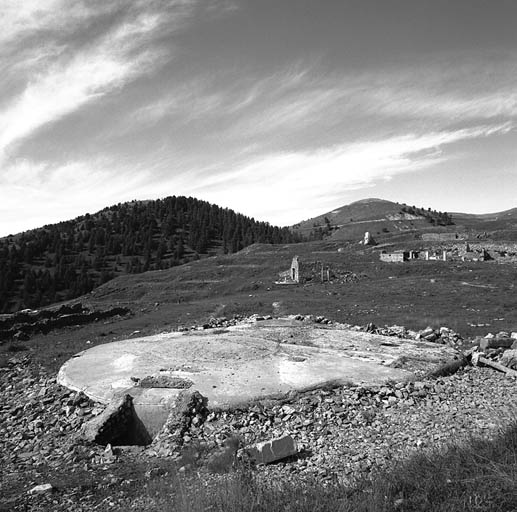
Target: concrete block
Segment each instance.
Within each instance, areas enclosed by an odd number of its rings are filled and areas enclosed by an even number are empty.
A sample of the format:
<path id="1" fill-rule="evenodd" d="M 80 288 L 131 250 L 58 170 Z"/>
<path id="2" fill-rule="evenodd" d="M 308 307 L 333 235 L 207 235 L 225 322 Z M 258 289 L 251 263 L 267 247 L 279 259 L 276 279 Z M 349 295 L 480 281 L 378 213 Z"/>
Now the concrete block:
<path id="1" fill-rule="evenodd" d="M 266 464 L 277 461 L 296 454 L 298 450 L 296 443 L 290 435 L 287 435 L 282 437 L 258 443 L 248 449 L 249 454 L 254 458 L 257 463 L 262 464 Z"/>
<path id="2" fill-rule="evenodd" d="M 515 340 L 511 338 L 499 338 L 493 337 L 495 338 L 483 338 L 480 342 L 480 349 L 483 351 L 488 349 L 497 348 L 510 348 Z"/>

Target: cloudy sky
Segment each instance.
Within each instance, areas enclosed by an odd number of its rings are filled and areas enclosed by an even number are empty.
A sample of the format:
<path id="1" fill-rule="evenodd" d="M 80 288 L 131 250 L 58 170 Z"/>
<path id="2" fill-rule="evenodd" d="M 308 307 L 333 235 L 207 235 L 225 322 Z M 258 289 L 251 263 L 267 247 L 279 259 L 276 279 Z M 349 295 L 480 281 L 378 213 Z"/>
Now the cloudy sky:
<path id="1" fill-rule="evenodd" d="M 365 197 L 377 197 L 444 210 L 484 213 L 517 207 L 517 1 L 507 0 L 0 0 L 0 218 L 0 236 L 85 214 L 127 200 L 189 194 L 276 224 L 288 225 Z"/>

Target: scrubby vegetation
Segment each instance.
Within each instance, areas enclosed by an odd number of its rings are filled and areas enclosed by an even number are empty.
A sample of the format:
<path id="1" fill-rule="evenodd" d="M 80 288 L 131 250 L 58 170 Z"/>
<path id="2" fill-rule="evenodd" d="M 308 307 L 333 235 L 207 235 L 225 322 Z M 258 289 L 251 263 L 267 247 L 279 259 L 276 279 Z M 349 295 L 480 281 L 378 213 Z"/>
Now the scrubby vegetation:
<path id="1" fill-rule="evenodd" d="M 64 510 L 64 505 L 77 510 L 142 510 L 148 512 L 243 512 L 448 512 L 508 512 L 517 510 L 517 423 L 513 423 L 494 439 L 469 439 L 459 444 L 451 444 L 447 447 L 423 452 L 393 462 L 384 468 L 348 484 L 292 475 L 271 479 L 263 472 L 238 463 L 224 473 L 207 472 L 200 468 L 192 468 L 186 472 L 178 472 L 174 465 L 167 461 L 148 463 L 137 461 L 133 464 L 90 471 L 65 472 L 62 467 L 49 479 L 57 487 L 54 495 L 47 498 L 42 497 L 41 504 L 53 502 L 52 510 Z M 76 493 L 79 488 L 83 496 L 83 507 L 73 508 L 73 502 L 65 500 L 71 491 Z M 115 470 L 120 477 L 117 484 L 105 482 Z"/>
<path id="2" fill-rule="evenodd" d="M 297 511 L 390 512 L 463 512 L 483 511 L 498 512 L 517 510 L 517 422 L 493 440 L 473 439 L 459 445 L 452 445 L 445 449 L 421 453 L 397 462 L 367 479 L 361 480 L 351 487 L 336 483 L 325 484 L 320 481 L 289 478 L 266 482 L 247 468 L 239 468 L 225 477 L 210 485 L 206 478 L 195 476 L 184 478 L 172 475 L 170 479 L 157 482 L 149 488 L 148 510 L 173 510 L 191 512 L 208 510 L 221 512 L 251 510 L 258 512 Z"/>
<path id="3" fill-rule="evenodd" d="M 428 222 L 434 225 L 440 226 L 444 226 L 453 225 L 454 223 L 451 215 L 446 212 L 442 212 L 434 210 L 430 208 L 424 209 L 426 208 L 412 206 L 408 206 L 404 204 L 401 208 L 401 212 L 420 216 L 426 218 Z"/>
<path id="4" fill-rule="evenodd" d="M 280 228 L 194 198 L 172 196 L 161 200 L 131 202 L 112 206 L 92 215 L 88 214 L 75 219 L 0 239 L 0 313 L 12 311 L 25 307 L 31 308 L 80 296 L 118 275 L 169 268 L 210 253 L 234 253 L 255 242 L 270 243 L 290 243 L 300 239 L 286 228 Z"/>

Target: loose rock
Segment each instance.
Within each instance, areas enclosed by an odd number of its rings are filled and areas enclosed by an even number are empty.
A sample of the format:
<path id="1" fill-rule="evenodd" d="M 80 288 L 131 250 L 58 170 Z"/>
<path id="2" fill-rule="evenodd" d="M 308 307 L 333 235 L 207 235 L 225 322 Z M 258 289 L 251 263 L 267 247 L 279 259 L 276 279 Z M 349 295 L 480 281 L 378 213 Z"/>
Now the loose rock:
<path id="1" fill-rule="evenodd" d="M 282 437 L 258 443 L 248 448 L 248 452 L 257 463 L 262 464 L 266 464 L 287 458 L 288 457 L 296 454 L 298 450 L 296 443 L 290 435 L 287 435 Z"/>

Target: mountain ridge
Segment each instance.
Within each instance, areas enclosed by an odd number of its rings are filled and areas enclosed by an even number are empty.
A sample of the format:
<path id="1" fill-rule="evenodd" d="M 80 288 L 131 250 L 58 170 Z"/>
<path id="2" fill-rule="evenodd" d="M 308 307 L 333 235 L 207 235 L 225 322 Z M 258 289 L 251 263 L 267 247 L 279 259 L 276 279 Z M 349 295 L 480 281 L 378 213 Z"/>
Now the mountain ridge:
<path id="1" fill-rule="evenodd" d="M 293 231 L 305 236 L 314 238 L 329 237 L 339 240 L 360 240 L 367 230 L 373 235 L 382 237 L 397 234 L 407 234 L 431 231 L 480 231 L 500 232 L 500 237 L 507 235 L 513 239 L 517 234 L 517 208 L 486 214 L 451 213 L 434 210 L 429 207 L 418 207 L 378 198 L 365 198 L 337 208 L 290 226 Z"/>
<path id="2" fill-rule="evenodd" d="M 462 232 L 478 237 L 500 240 L 517 240 L 517 208 L 490 214 L 452 214 L 377 198 L 366 198 L 340 207 L 287 228 L 280 228 L 194 198 L 172 196 L 164 199 L 128 202 L 108 207 L 93 214 L 0 238 L 0 313 L 41 306 L 81 296 L 117 276 L 165 269 L 207 256 L 237 252 L 255 243 L 282 244 L 326 239 L 340 243 L 358 243 L 367 231 L 380 243 L 409 243 L 427 232 Z"/>

